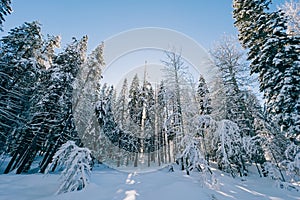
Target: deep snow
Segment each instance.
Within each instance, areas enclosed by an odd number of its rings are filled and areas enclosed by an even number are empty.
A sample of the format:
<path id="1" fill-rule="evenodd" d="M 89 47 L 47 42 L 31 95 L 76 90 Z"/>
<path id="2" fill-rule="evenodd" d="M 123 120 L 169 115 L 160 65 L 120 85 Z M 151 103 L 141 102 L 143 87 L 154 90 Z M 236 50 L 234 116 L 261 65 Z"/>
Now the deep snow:
<path id="1" fill-rule="evenodd" d="M 0 175 L 0 199 L 3 200 L 140 200 L 151 200 L 155 199 L 162 200 L 230 200 L 263 200 L 267 199 L 274 200 L 289 200 L 300 199 L 300 192 L 287 190 L 278 188 L 275 181 L 268 178 L 260 178 L 254 169 L 246 179 L 236 178 L 232 178 L 227 174 L 223 173 L 218 170 L 214 170 L 216 181 L 212 185 L 204 184 L 200 174 L 195 172 L 188 176 L 182 171 L 175 167 L 175 172 L 168 172 L 167 168 L 152 172 L 146 173 L 129 173 L 123 172 L 109 168 L 101 164 L 92 171 L 91 182 L 85 190 L 57 195 L 55 193 L 59 186 L 59 174 L 52 174 L 48 175 L 40 174 L 26 174 L 18 175 L 12 174 L 4 175 Z"/>

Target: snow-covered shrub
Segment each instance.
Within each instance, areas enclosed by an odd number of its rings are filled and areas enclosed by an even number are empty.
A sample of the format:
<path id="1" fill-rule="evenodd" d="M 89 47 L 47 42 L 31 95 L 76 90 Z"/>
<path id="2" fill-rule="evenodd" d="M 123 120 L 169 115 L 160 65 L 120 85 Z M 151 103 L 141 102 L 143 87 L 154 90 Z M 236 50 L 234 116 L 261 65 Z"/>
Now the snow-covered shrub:
<path id="1" fill-rule="evenodd" d="M 243 138 L 243 147 L 247 156 L 247 157 L 251 163 L 262 164 L 266 161 L 264 154 L 263 143 L 265 143 L 265 139 L 259 135 L 257 135 L 252 137 L 248 136 Z"/>
<path id="2" fill-rule="evenodd" d="M 299 180 L 300 172 L 300 152 L 298 152 L 295 157 L 294 160 L 294 161 L 288 163 L 287 168 L 288 166 L 288 171 L 286 171 L 290 174 L 294 174 L 296 177 L 297 175 Z"/>
<path id="3" fill-rule="evenodd" d="M 300 180 L 300 148 L 299 146 L 292 143 L 292 144 L 289 145 L 285 152 L 286 157 L 287 159 L 284 164 L 285 164 L 287 175 L 290 175 L 292 179 L 291 182 L 299 182 Z M 300 188 L 300 185 L 299 186 Z"/>
<path id="4" fill-rule="evenodd" d="M 281 173 L 277 166 L 274 164 L 270 162 L 266 162 L 264 166 L 265 170 L 268 172 L 268 176 L 271 178 L 275 180 L 281 180 Z"/>
<path id="5" fill-rule="evenodd" d="M 181 141 L 181 144 L 184 149 L 183 150 L 179 158 L 183 164 L 184 167 L 187 173 L 187 175 L 190 175 L 190 172 L 196 170 L 199 172 L 201 172 L 201 176 L 200 177 L 203 183 L 213 185 L 216 181 L 216 180 L 203 154 L 200 149 L 200 138 L 191 134 L 186 134 Z"/>
<path id="6" fill-rule="evenodd" d="M 244 150 L 242 145 L 242 141 L 241 134 L 239 128 L 236 123 L 233 122 L 229 120 L 223 120 L 219 122 L 218 123 L 218 127 L 216 131 L 216 132 L 219 137 L 220 143 L 218 144 L 217 157 L 217 162 L 220 169 L 227 172 L 231 173 L 231 174 L 234 178 L 237 172 L 238 174 L 239 172 L 240 176 L 243 176 L 245 172 L 244 155 Z"/>
<path id="7" fill-rule="evenodd" d="M 46 171 L 47 173 L 54 168 L 57 167 L 62 170 L 60 180 L 61 180 L 61 184 L 57 192 L 57 194 L 74 191 L 83 189 L 89 182 L 91 171 L 91 167 L 92 159 L 90 150 L 86 148 L 81 148 L 76 145 L 74 141 L 68 141 L 61 146 L 54 156 L 52 161 Z"/>
<path id="8" fill-rule="evenodd" d="M 188 174 L 189 174 L 189 171 L 191 171 L 194 169 L 196 169 L 200 171 L 210 171 L 208 167 L 207 161 L 206 161 L 199 148 L 199 139 L 190 135 L 186 135 L 182 140 L 182 145 L 184 148 L 184 149 L 180 157 L 183 158 L 183 159 L 185 163 L 185 167 Z"/>

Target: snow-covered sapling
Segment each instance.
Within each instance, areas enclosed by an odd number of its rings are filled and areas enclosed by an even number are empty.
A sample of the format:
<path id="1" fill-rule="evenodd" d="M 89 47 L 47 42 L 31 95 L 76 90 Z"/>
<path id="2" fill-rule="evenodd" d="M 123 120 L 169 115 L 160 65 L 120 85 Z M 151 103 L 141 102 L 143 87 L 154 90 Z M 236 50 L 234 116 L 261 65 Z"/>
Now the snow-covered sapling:
<path id="1" fill-rule="evenodd" d="M 89 184 L 90 177 L 91 171 L 91 167 L 92 159 L 90 150 L 86 148 L 81 148 L 76 145 L 74 141 L 68 141 L 61 146 L 54 156 L 52 161 L 46 171 L 47 174 L 54 167 L 60 167 L 57 169 L 62 169 L 60 180 L 61 180 L 61 184 L 57 192 L 57 194 L 74 191 L 81 190 Z"/>

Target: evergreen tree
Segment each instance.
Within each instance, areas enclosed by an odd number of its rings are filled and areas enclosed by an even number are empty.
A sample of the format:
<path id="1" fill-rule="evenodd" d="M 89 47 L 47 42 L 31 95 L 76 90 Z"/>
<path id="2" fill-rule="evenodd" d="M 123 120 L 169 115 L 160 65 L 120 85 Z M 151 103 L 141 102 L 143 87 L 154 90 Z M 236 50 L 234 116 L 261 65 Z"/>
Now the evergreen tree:
<path id="1" fill-rule="evenodd" d="M 13 29 L 5 36 L 1 39 L 2 45 L 0 53 L 0 92 L 0 128 L 1 148 L 7 148 L 5 152 L 11 152 L 15 150 L 16 140 L 20 137 L 29 117 L 30 111 L 29 111 L 34 102 L 30 100 L 38 84 L 35 82 L 39 82 L 41 71 L 44 67 L 38 62 L 43 44 L 40 25 L 36 22 L 31 23 L 25 23 L 21 26 Z M 0 151 L 5 150 L 0 148 Z"/>
<path id="2" fill-rule="evenodd" d="M 147 152 L 148 156 L 148 167 L 150 167 L 151 160 L 152 161 L 154 161 L 154 157 L 153 150 L 150 150 L 155 148 L 155 139 L 156 139 L 154 134 L 155 132 L 155 107 L 154 92 L 152 86 L 146 79 L 144 76 L 144 80 L 143 85 L 141 89 L 141 95 L 140 93 L 139 103 L 142 107 L 142 119 L 141 126 L 142 136 L 148 139 L 152 139 L 147 141 L 150 142 L 144 146 L 148 146 L 143 151 L 143 152 Z"/>
<path id="3" fill-rule="evenodd" d="M 138 74 L 136 74 L 133 79 L 129 90 L 129 99 L 128 103 L 129 115 L 131 119 L 134 123 L 135 124 L 140 126 L 141 125 L 142 111 L 143 108 L 141 104 L 143 103 L 139 100 L 139 99 L 141 92 L 140 90 L 139 79 L 137 75 Z"/>
<path id="4" fill-rule="evenodd" d="M 128 111 L 127 107 L 128 105 L 128 101 L 127 96 L 128 98 L 128 92 L 127 79 L 124 79 L 124 81 L 120 92 L 117 99 L 116 105 L 114 111 L 115 109 L 116 122 L 119 124 L 122 129 L 127 130 L 128 116 Z"/>
<path id="5" fill-rule="evenodd" d="M 80 40 L 73 38 L 73 42 L 67 46 L 65 50 L 56 57 L 50 70 L 50 78 L 47 82 L 46 86 L 49 90 L 45 89 L 47 98 L 43 98 L 41 102 L 41 110 L 45 112 L 44 121 L 41 125 L 42 127 L 49 126 L 51 131 L 49 132 L 45 144 L 45 155 L 43 160 L 40 165 L 41 167 L 41 172 L 43 172 L 51 161 L 51 159 L 59 147 L 68 140 L 73 140 L 80 144 L 80 140 L 75 125 L 73 113 L 73 84 L 78 73 L 78 72 L 85 60 L 85 55 L 87 47 L 87 36 L 85 36 Z M 49 110 L 44 111 L 47 107 Z M 45 130 L 47 133 L 48 129 Z M 39 113 L 44 113 L 40 111 Z"/>
<path id="6" fill-rule="evenodd" d="M 157 125 L 156 123 L 158 136 L 157 141 L 158 141 L 157 146 L 161 146 L 160 153 L 159 158 L 160 156 L 159 163 L 160 161 L 164 163 L 169 162 L 171 162 L 171 158 L 168 159 L 168 155 L 169 155 L 167 150 L 169 146 L 168 144 L 168 140 L 165 128 L 165 123 L 168 118 L 166 90 L 164 83 L 164 81 L 161 81 L 157 93 L 156 104 L 157 104 L 156 108 L 157 120 Z"/>
<path id="7" fill-rule="evenodd" d="M 19 173 L 25 172 L 30 168 L 31 164 L 38 153 L 45 154 L 43 161 L 41 163 L 41 171 L 43 172 L 50 162 L 53 155 L 61 144 L 70 139 L 78 139 L 72 113 L 72 92 L 73 88 L 72 84 L 80 66 L 83 62 L 87 39 L 85 36 L 82 40 L 78 41 L 76 40 L 66 48 L 64 52 L 60 53 L 53 61 L 52 66 L 46 71 L 39 88 L 37 88 L 31 98 L 35 104 L 31 108 L 26 126 L 22 131 L 21 137 L 16 139 L 16 147 L 13 152 L 13 156 L 5 171 L 5 173 L 17 168 L 16 172 Z"/>
<path id="8" fill-rule="evenodd" d="M 234 17 L 236 20 L 235 25 L 239 31 L 239 39 L 245 48 L 249 48 L 248 58 L 251 62 L 250 66 L 252 73 L 259 73 L 260 88 L 264 95 L 266 109 L 270 117 L 279 124 L 288 137 L 293 138 L 298 138 L 300 131 L 300 120 L 299 95 L 300 85 L 299 64 L 300 40 L 298 36 L 291 36 L 287 34 L 287 22 L 282 11 L 267 12 L 271 0 L 258 0 L 260 1 L 248 0 L 244 1 L 238 0 L 234 0 Z"/>
<path id="9" fill-rule="evenodd" d="M 2 29 L 3 25 L 4 20 L 5 21 L 4 17 L 12 12 L 12 9 L 10 5 L 11 4 L 11 0 L 1 0 L 0 3 L 0 31 L 4 29 Z"/>
<path id="10" fill-rule="evenodd" d="M 197 90 L 197 100 L 199 104 L 199 114 L 202 115 L 207 115 L 211 114 L 212 109 L 211 105 L 211 101 L 209 92 L 208 87 L 204 78 L 202 75 L 200 75 Z"/>
<path id="11" fill-rule="evenodd" d="M 183 159 L 185 164 L 185 168 L 188 176 L 189 174 L 190 176 L 190 171 L 194 170 L 195 169 L 201 172 L 208 173 L 212 174 L 212 171 L 211 171 L 205 158 L 200 150 L 199 145 L 200 142 L 199 137 L 188 134 L 190 135 L 185 135 L 185 136 L 182 141 L 182 144 L 185 148 L 181 155 L 181 156 Z"/>

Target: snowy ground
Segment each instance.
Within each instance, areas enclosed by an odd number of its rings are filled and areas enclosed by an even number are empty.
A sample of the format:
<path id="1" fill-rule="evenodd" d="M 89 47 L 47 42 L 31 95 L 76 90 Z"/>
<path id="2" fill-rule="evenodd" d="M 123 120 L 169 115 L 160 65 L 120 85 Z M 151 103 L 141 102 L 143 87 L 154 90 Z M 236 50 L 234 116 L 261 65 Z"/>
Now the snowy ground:
<path id="1" fill-rule="evenodd" d="M 3 200 L 155 200 L 153 199 L 162 200 L 222 200 L 262 200 L 266 199 L 275 200 L 289 200 L 300 199 L 300 192 L 293 191 L 289 191 L 276 187 L 276 183 L 268 178 L 260 178 L 257 173 L 251 173 L 244 181 L 239 178 L 234 179 L 218 170 L 213 170 L 217 181 L 213 186 L 204 184 L 198 173 L 193 173 L 189 177 L 185 173 L 175 168 L 175 172 L 172 173 L 165 169 L 149 173 L 127 173 L 108 168 L 102 166 L 93 170 L 91 179 L 91 183 L 85 190 L 58 195 L 54 194 L 58 188 L 59 184 L 58 180 L 59 176 L 58 174 L 45 175 L 41 174 L 19 175 L 12 174 L 4 175 L 0 175 L 0 199 Z"/>

